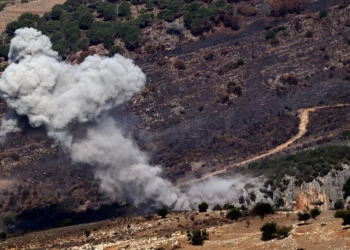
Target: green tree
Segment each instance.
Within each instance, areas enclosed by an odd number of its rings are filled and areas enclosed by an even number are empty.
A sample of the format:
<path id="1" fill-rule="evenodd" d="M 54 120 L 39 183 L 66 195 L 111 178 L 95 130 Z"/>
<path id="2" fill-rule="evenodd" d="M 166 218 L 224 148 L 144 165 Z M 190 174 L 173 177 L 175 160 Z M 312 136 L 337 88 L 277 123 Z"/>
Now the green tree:
<path id="1" fill-rule="evenodd" d="M 61 15 L 64 10 L 64 6 L 61 4 L 57 4 L 59 5 L 56 5 L 52 8 L 51 13 L 51 19 L 54 20 L 60 20 Z"/>
<path id="2" fill-rule="evenodd" d="M 313 208 L 310 212 L 310 215 L 313 219 L 317 219 L 315 218 L 321 214 L 321 211 L 317 208 Z"/>
<path id="3" fill-rule="evenodd" d="M 301 221 L 305 222 L 311 218 L 310 214 L 306 212 L 302 213 L 299 212 L 298 215 L 298 220 Z"/>
<path id="4" fill-rule="evenodd" d="M 85 13 L 81 15 L 79 22 L 79 25 L 80 29 L 84 29 L 85 30 L 89 29 L 90 26 L 94 20 L 94 18 L 93 14 L 89 12 L 85 12 Z"/>
<path id="5" fill-rule="evenodd" d="M 321 10 L 319 13 L 320 18 L 323 18 L 327 16 L 328 15 L 328 11 L 326 10 Z"/>
<path id="6" fill-rule="evenodd" d="M 349 195 L 350 197 L 350 178 L 348 178 L 346 182 L 343 186 L 344 198 L 345 200 Z"/>
<path id="7" fill-rule="evenodd" d="M 159 209 L 157 213 L 157 214 L 163 218 L 164 219 L 168 213 L 168 210 L 164 207 L 160 209 Z"/>
<path id="8" fill-rule="evenodd" d="M 126 17 L 130 15 L 131 13 L 131 5 L 127 2 L 123 2 L 119 5 L 118 10 L 118 16 L 122 17 Z"/>
<path id="9" fill-rule="evenodd" d="M 264 241 L 266 241 L 274 239 L 276 237 L 277 227 L 277 223 L 275 222 L 268 222 L 264 224 L 260 229 L 262 233 L 262 238 L 260 238 Z"/>
<path id="10" fill-rule="evenodd" d="M 79 49 L 81 49 L 85 51 L 87 51 L 89 49 L 90 41 L 89 39 L 85 37 L 86 38 L 81 38 L 79 41 L 78 45 Z"/>
<path id="11" fill-rule="evenodd" d="M 343 200 L 339 199 L 335 202 L 334 207 L 334 209 L 339 210 L 340 209 L 344 209 L 344 204 Z"/>
<path id="12" fill-rule="evenodd" d="M 347 213 L 347 210 L 337 210 L 334 215 L 335 218 L 344 218 Z"/>
<path id="13" fill-rule="evenodd" d="M 227 213 L 226 217 L 228 218 L 228 219 L 237 221 L 238 219 L 242 217 L 242 213 L 237 209 L 235 208 L 231 210 Z"/>
<path id="14" fill-rule="evenodd" d="M 275 37 L 276 34 L 274 30 L 269 30 L 267 31 L 266 31 L 265 35 L 265 39 L 268 40 L 269 40 Z"/>
<path id="15" fill-rule="evenodd" d="M 277 199 L 275 206 L 277 209 L 284 206 L 285 204 L 284 200 L 280 197 L 280 198 Z"/>
<path id="16" fill-rule="evenodd" d="M 274 212 L 272 206 L 268 203 L 259 202 L 254 206 L 252 211 L 254 215 L 256 215 L 258 216 L 263 220 L 265 216 L 269 214 L 273 214 Z"/>
<path id="17" fill-rule="evenodd" d="M 120 54 L 122 50 L 119 46 L 114 46 L 110 49 L 109 53 L 109 57 L 112 57 L 116 54 Z"/>
<path id="18" fill-rule="evenodd" d="M 288 236 L 293 228 L 292 226 L 277 226 L 276 237 L 282 239 L 280 238 L 284 238 Z"/>
<path id="19" fill-rule="evenodd" d="M 67 0 L 63 5 L 65 10 L 67 10 L 69 12 L 73 12 L 78 9 L 83 2 L 83 0 Z"/>
<path id="20" fill-rule="evenodd" d="M 3 57 L 6 61 L 8 60 L 9 46 L 10 45 L 4 44 L 0 44 L 0 57 Z"/>
<path id="21" fill-rule="evenodd" d="M 204 202 L 202 202 L 202 203 L 198 205 L 198 208 L 200 213 L 205 212 L 206 212 L 208 208 L 208 204 Z"/>
<path id="22" fill-rule="evenodd" d="M 224 204 L 223 209 L 224 210 L 230 210 L 235 208 L 234 205 L 226 204 Z"/>
<path id="23" fill-rule="evenodd" d="M 196 246 L 200 246 L 204 244 L 204 241 L 209 239 L 209 235 L 206 230 L 194 230 L 191 232 L 187 231 L 187 237 L 190 244 Z"/>
<path id="24" fill-rule="evenodd" d="M 224 209 L 221 207 L 222 206 L 218 204 L 213 207 L 213 211 L 221 211 Z"/>
<path id="25" fill-rule="evenodd" d="M 343 218 L 343 222 L 342 225 L 345 226 L 350 225 L 350 211 L 348 210 L 344 216 Z"/>

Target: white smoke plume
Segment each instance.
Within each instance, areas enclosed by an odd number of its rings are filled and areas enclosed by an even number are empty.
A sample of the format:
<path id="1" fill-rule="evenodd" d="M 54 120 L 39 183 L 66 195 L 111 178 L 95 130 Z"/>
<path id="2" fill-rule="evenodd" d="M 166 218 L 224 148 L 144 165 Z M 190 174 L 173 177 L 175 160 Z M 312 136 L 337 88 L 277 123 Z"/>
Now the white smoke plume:
<path id="1" fill-rule="evenodd" d="M 57 52 L 53 51 L 49 38 L 33 28 L 24 28 L 16 31 L 11 43 L 9 55 L 9 64 L 0 80 L 0 92 L 7 105 L 19 115 L 26 115 L 31 126 L 35 127 L 44 126 L 50 136 L 57 140 L 70 155 L 73 161 L 79 163 L 86 163 L 96 168 L 95 175 L 101 182 L 101 189 L 113 195 L 132 201 L 136 205 L 151 201 L 178 209 L 190 209 L 193 204 L 206 201 L 211 205 L 222 202 L 228 202 L 237 197 L 238 187 L 233 186 L 233 180 L 229 181 L 213 178 L 207 182 L 193 185 L 186 194 L 182 192 L 168 181 L 161 177 L 162 169 L 158 166 L 150 166 L 148 158 L 118 126 L 115 120 L 108 115 L 109 111 L 128 101 L 145 87 L 146 77 L 140 68 L 130 60 L 119 55 L 109 58 L 96 56 L 89 56 L 79 65 L 71 65 L 60 60 Z M 3 120 L 0 135 L 4 135 L 9 132 L 20 132 L 17 121 L 12 118 Z M 76 128 L 80 123 L 87 127 L 86 134 L 77 136 L 72 131 L 72 127 Z M 234 183 L 245 183 L 241 180 L 235 180 Z"/>

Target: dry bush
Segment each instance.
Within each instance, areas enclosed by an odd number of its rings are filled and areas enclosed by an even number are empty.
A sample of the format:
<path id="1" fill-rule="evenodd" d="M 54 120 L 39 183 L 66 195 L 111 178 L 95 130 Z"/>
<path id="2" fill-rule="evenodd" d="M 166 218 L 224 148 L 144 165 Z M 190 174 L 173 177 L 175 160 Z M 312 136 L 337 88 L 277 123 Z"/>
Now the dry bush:
<path id="1" fill-rule="evenodd" d="M 186 65 L 185 65 L 184 61 L 180 60 L 176 60 L 174 63 L 174 67 L 179 70 L 184 70 L 186 69 Z"/>
<path id="2" fill-rule="evenodd" d="M 350 27 L 350 18 L 345 21 L 345 25 L 346 27 Z"/>
<path id="3" fill-rule="evenodd" d="M 167 62 L 165 58 L 162 58 L 158 60 L 157 63 L 159 66 L 164 66 Z"/>
<path id="4" fill-rule="evenodd" d="M 257 11 L 256 8 L 248 4 L 244 4 L 246 5 L 242 5 L 239 9 L 238 12 L 243 15 L 247 17 L 249 17 L 255 15 Z"/>
<path id="5" fill-rule="evenodd" d="M 207 52 L 204 56 L 204 58 L 206 61 L 210 61 L 214 60 L 214 53 L 211 51 Z"/>
<path id="6" fill-rule="evenodd" d="M 18 152 L 10 152 L 5 155 L 3 156 L 13 159 L 14 161 L 18 161 L 20 160 L 20 156 Z"/>
<path id="7" fill-rule="evenodd" d="M 165 29 L 166 27 L 166 32 L 169 34 L 175 34 L 181 36 L 185 35 L 184 34 L 185 28 L 183 23 L 175 22 L 171 22 L 173 23 L 167 23 Z"/>
<path id="8" fill-rule="evenodd" d="M 291 85 L 297 85 L 298 83 L 298 79 L 295 75 L 291 74 L 283 74 L 279 79 L 281 83 Z"/>
<path id="9" fill-rule="evenodd" d="M 271 7 L 272 8 L 271 15 L 274 16 L 278 17 L 279 16 L 283 16 L 289 13 L 297 13 L 304 9 L 305 0 L 269 0 L 268 3 Z"/>

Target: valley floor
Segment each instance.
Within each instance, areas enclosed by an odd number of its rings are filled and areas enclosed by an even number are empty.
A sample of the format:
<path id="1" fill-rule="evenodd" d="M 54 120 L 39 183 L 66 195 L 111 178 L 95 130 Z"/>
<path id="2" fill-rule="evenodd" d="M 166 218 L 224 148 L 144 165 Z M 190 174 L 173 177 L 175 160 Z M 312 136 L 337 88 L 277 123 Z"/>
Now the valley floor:
<path id="1" fill-rule="evenodd" d="M 199 247 L 191 246 L 187 241 L 186 231 L 196 229 L 206 229 L 209 233 L 209 240 L 199 249 L 302 249 L 350 249 L 350 229 L 342 228 L 341 224 L 342 220 L 334 218 L 334 212 L 329 211 L 321 214 L 320 218 L 309 221 L 306 225 L 298 226 L 297 215 L 292 212 L 288 213 L 284 212 L 267 217 L 262 221 L 258 218 L 249 218 L 233 223 L 225 219 L 224 212 L 209 212 L 200 214 L 196 212 L 185 212 L 171 213 L 164 219 L 154 216 L 126 218 L 81 225 L 30 233 L 22 236 L 8 239 L 1 244 L 2 249 L 82 249 L 108 250 L 131 249 L 198 249 Z M 261 234 L 260 229 L 263 224 L 270 221 L 275 221 L 279 225 L 294 226 L 291 235 L 284 239 L 279 240 L 265 241 L 260 240 Z M 247 228 L 247 220 L 251 222 Z"/>

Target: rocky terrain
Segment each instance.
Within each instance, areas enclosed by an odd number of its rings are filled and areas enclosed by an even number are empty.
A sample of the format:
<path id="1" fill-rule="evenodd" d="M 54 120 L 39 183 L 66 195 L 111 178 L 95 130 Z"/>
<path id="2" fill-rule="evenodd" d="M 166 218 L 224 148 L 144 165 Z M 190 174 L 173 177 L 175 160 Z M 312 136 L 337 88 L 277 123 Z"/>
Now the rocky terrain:
<path id="1" fill-rule="evenodd" d="M 320 217 L 300 226 L 294 212 L 283 212 L 267 217 L 264 221 L 250 217 L 233 223 L 224 218 L 225 212 L 214 211 L 205 213 L 190 212 L 174 213 L 170 214 L 164 219 L 153 216 L 139 217 L 119 219 L 95 223 L 49 230 L 38 233 L 32 233 L 8 239 L 2 245 L 2 249 L 59 249 L 74 250 L 103 249 L 107 250 L 128 249 L 222 249 L 230 249 L 234 248 L 245 249 L 346 249 L 350 247 L 349 230 L 342 228 L 340 219 L 335 219 L 332 212 L 322 213 Z M 279 224 L 293 227 L 291 234 L 287 238 L 268 241 L 261 241 L 260 227 L 266 222 L 274 220 Z M 195 229 L 206 229 L 209 233 L 209 239 L 202 247 L 192 246 L 187 242 L 186 231 Z M 248 226 L 246 221 L 250 222 Z"/>
<path id="2" fill-rule="evenodd" d="M 143 92 L 114 113 L 116 117 L 123 115 L 123 122 L 141 149 L 149 155 L 152 164 L 160 164 L 164 169 L 164 176 L 179 185 L 189 183 L 213 173 L 226 174 L 235 173 L 237 168 L 245 168 L 248 164 L 330 144 L 347 145 L 348 138 L 342 139 L 343 133 L 349 130 L 350 28 L 349 20 L 350 6 L 342 1 L 306 1 L 303 10 L 276 17 L 265 13 L 265 9 L 272 6 L 266 1 L 258 1 L 255 6 L 257 13 L 249 17 L 239 13 L 241 29 L 233 30 L 221 23 L 200 36 L 195 36 L 186 29 L 183 37 L 170 33 L 155 23 L 140 32 L 145 43 L 138 49 L 128 51 L 118 38 L 114 43 L 122 46 L 125 56 L 133 59 L 147 75 L 147 85 Z M 108 197 L 99 191 L 99 185 L 90 166 L 72 164 L 69 158 L 56 143 L 47 137 L 44 128 L 33 129 L 28 126 L 23 132 L 9 136 L 0 148 L 0 214 L 9 226 L 21 222 L 20 229 L 27 230 L 58 226 L 64 218 L 73 217 L 76 223 L 94 221 L 137 212 L 122 201 Z M 342 198 L 342 187 L 350 173 L 345 169 L 330 173 L 295 186 L 293 177 L 281 195 L 276 188 L 274 195 L 275 199 L 282 196 L 286 203 L 286 209 L 303 209 L 320 200 L 324 211 L 333 208 L 335 201 Z M 147 41 L 164 44 L 161 51 L 147 52 Z M 67 60 L 77 64 L 83 56 L 83 50 L 67 55 Z M 89 53 L 105 54 L 107 50 L 100 45 L 89 46 Z M 10 111 L 2 101 L 0 107 L 2 117 Z M 320 16 L 321 10 L 327 10 L 327 16 Z M 84 221 L 85 213 L 90 214 L 89 221 Z M 239 9 L 243 3 L 239 2 L 233 7 Z M 307 116 L 303 118 L 303 112 L 309 108 Z M 335 231 L 336 235 L 343 235 L 342 231 Z M 0 16 L 6 15 L 6 9 Z"/>

